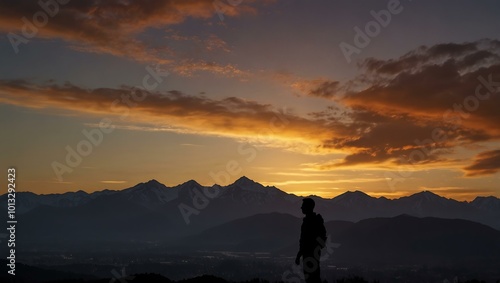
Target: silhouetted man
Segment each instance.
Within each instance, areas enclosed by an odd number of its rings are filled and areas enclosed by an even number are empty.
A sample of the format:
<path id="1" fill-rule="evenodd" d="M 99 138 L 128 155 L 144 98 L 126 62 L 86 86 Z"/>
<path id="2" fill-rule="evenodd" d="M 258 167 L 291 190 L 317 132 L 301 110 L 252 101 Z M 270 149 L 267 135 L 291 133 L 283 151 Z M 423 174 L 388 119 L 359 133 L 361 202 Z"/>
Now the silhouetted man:
<path id="1" fill-rule="evenodd" d="M 300 244 L 300 248 L 297 254 L 295 262 L 298 266 L 300 263 L 300 258 L 303 257 L 303 270 L 306 283 L 321 283 L 320 274 L 320 264 L 321 250 L 324 246 L 326 241 L 326 231 L 324 225 L 324 221 L 321 215 L 314 212 L 315 203 L 313 199 L 309 198 L 304 198 L 301 208 L 303 214 L 305 214 L 301 228 Z"/>

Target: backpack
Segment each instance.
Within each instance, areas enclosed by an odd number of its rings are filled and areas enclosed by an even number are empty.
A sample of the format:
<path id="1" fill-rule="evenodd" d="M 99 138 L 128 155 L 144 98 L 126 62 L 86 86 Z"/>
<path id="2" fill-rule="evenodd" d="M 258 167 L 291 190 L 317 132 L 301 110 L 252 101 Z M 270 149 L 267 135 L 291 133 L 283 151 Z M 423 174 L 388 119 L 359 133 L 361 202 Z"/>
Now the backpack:
<path id="1" fill-rule="evenodd" d="M 326 245 L 327 236 L 326 233 L 326 229 L 324 225 L 324 221 L 321 215 L 320 214 L 316 214 L 316 219 L 317 235 L 317 239 L 319 243 L 319 246 L 323 249 Z"/>

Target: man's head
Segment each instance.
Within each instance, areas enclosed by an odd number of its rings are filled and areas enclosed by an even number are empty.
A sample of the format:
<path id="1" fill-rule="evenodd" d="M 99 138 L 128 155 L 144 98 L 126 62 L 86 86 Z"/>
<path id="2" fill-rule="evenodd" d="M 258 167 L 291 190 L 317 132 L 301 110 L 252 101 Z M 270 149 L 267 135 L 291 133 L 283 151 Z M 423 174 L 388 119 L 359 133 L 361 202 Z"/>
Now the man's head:
<path id="1" fill-rule="evenodd" d="M 308 214 L 312 213 L 314 209 L 315 205 L 315 203 L 313 199 L 311 198 L 305 198 L 301 201 L 303 201 L 301 208 L 303 214 L 307 215 Z"/>

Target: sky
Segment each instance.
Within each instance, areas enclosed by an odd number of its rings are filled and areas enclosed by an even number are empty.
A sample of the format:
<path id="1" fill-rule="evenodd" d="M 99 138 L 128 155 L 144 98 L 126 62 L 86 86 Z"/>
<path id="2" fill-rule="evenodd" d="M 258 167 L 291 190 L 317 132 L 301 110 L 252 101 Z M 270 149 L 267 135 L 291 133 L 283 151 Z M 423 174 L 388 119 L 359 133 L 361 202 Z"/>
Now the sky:
<path id="1" fill-rule="evenodd" d="M 192 179 L 203 185 L 228 185 L 244 175 L 260 183 L 299 195 L 317 195 L 330 198 L 348 191 L 358 190 L 377 197 L 397 198 L 426 190 L 457 200 L 471 200 L 478 196 L 500 196 L 500 93 L 500 4 L 496 1 L 388 1 L 208 0 L 162 1 L 144 0 L 74 1 L 62 0 L 28 1 L 5 0 L 0 3 L 0 149 L 2 169 L 16 168 L 16 190 L 43 194 L 82 190 L 90 192 L 106 189 L 124 189 L 153 178 L 170 187 Z"/>

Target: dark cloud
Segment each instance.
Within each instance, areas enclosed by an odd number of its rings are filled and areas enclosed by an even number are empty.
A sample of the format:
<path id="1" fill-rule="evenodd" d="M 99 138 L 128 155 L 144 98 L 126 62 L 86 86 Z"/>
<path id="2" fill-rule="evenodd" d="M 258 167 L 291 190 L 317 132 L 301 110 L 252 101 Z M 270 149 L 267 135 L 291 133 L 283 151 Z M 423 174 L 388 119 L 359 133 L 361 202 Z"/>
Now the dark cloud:
<path id="1" fill-rule="evenodd" d="M 399 116 L 387 117 L 368 111 L 357 110 L 350 114 L 353 122 L 345 125 L 343 135 L 350 138 L 335 138 L 325 142 L 324 146 L 328 148 L 343 149 L 350 153 L 342 161 L 328 165 L 330 168 L 342 166 L 370 163 L 374 164 L 388 162 L 395 164 L 405 164 L 410 163 L 414 165 L 445 161 L 439 156 L 451 152 L 454 146 L 459 142 L 459 138 L 463 135 L 462 131 L 449 129 L 445 124 L 423 123 L 406 116 Z"/>
<path id="2" fill-rule="evenodd" d="M 363 88 L 349 91 L 337 101 L 350 110 L 346 122 L 342 125 L 342 136 L 326 141 L 323 146 L 328 148 L 343 149 L 350 153 L 343 160 L 325 165 L 324 170 L 347 165 L 388 163 L 413 165 L 446 162 L 451 161 L 444 157 L 453 152 L 459 146 L 468 146 L 480 142 L 498 140 L 500 136 L 500 113 L 497 108 L 500 103 L 500 66 L 498 40 L 482 40 L 475 42 L 459 44 L 454 43 L 434 45 L 430 47 L 422 46 L 397 59 L 381 60 L 370 58 L 362 66 L 367 72 L 361 77 Z M 320 117 L 326 121 L 325 112 L 316 112 L 313 117 Z"/>
<path id="3" fill-rule="evenodd" d="M 296 79 L 289 85 L 301 94 L 313 97 L 317 97 L 329 99 L 334 97 L 335 95 L 339 93 L 341 85 L 340 82 L 321 78 L 316 79 Z M 276 79 L 281 80 L 290 80 L 290 75 L 282 74 Z"/>
<path id="4" fill-rule="evenodd" d="M 369 59 L 365 65 L 369 79 L 365 80 L 363 89 L 350 91 L 332 100 L 342 86 L 336 81 L 322 78 L 314 80 L 291 80 L 289 85 L 307 95 L 328 99 L 330 105 L 323 111 L 310 113 L 309 119 L 288 113 L 282 115 L 271 105 L 234 97 L 216 100 L 202 96 L 194 96 L 175 91 L 158 93 L 148 92 L 147 98 L 136 106 L 130 117 L 140 122 L 162 123 L 199 133 L 237 137 L 251 137 L 257 135 L 264 129 L 269 129 L 279 116 L 288 122 L 276 135 L 277 139 L 305 141 L 316 149 L 315 153 L 341 152 L 347 154 L 343 160 L 326 163 L 321 169 L 328 169 L 363 164 L 394 165 L 410 163 L 414 165 L 431 164 L 448 164 L 455 161 L 449 157 L 460 146 L 473 146 L 480 142 L 497 141 L 500 137 L 500 113 L 498 109 L 500 98 L 498 91 L 500 79 L 499 43 L 492 40 L 483 40 L 478 42 L 459 44 L 442 44 L 430 47 L 420 47 L 400 58 L 385 60 Z M 88 91 L 73 85 L 37 84 L 26 81 L 0 81 L 0 102 L 36 108 L 51 108 L 66 109 L 87 113 L 110 114 L 110 104 L 130 89 L 101 88 Z M 480 167 L 499 159 L 490 155 L 478 155 L 473 165 L 464 168 L 469 176 L 491 173 L 497 167 Z"/>
<path id="5" fill-rule="evenodd" d="M 490 151 L 483 152 L 477 155 L 473 161 L 472 165 L 465 167 L 466 176 L 479 176 L 492 174 L 496 173 L 500 171 L 500 150 L 494 150 Z"/>
<path id="6" fill-rule="evenodd" d="M 450 59 L 460 62 L 459 66 L 463 68 L 473 67 L 477 64 L 482 63 L 481 60 L 486 59 L 488 55 L 498 63 L 498 48 L 499 42 L 495 40 L 485 39 L 474 42 L 458 43 L 450 43 L 438 44 L 430 47 L 424 46 L 417 48 L 396 59 L 381 60 L 374 58 L 369 58 L 365 60 L 360 64 L 366 71 L 380 75 L 396 75 L 402 72 L 412 72 L 421 68 L 426 65 L 439 64 Z"/>
<path id="7" fill-rule="evenodd" d="M 197 71 L 208 71 L 220 74 L 225 74 L 234 72 L 235 67 L 231 65 L 220 65 L 197 58 L 182 58 L 183 60 L 192 59 L 186 67 L 183 61 L 178 61 L 178 53 L 167 45 L 156 46 L 139 37 L 140 32 L 150 28 L 163 28 L 179 24 L 190 18 L 203 19 L 217 18 L 217 13 L 212 0 L 130 0 L 126 1 L 118 0 L 90 0 L 88 1 L 70 1 L 66 4 L 59 6 L 52 16 L 48 17 L 47 24 L 36 28 L 35 36 L 39 38 L 54 38 L 66 41 L 73 49 L 84 52 L 101 53 L 124 57 L 139 61 L 173 65 L 182 74 L 191 74 L 187 71 L 192 67 Z M 6 33 L 10 41 L 9 33 L 14 33 L 21 36 L 25 24 L 22 19 L 26 18 L 33 23 L 33 15 L 44 11 L 37 3 L 46 1 L 27 1 L 8 0 L 0 2 L 0 32 Z M 247 0 L 237 6 L 227 5 L 223 7 L 225 16 L 232 17 L 257 11 L 251 4 L 255 4 L 255 0 Z M 224 41 L 212 35 L 203 42 L 208 50 L 220 49 L 227 51 Z"/>
<path id="8" fill-rule="evenodd" d="M 326 98 L 330 98 L 337 94 L 340 84 L 338 81 L 323 81 L 309 91 L 308 95 L 311 96 Z"/>
<path id="9" fill-rule="evenodd" d="M 498 92 L 500 85 L 500 64 L 499 55 L 500 49 L 494 47 L 498 42 L 489 40 L 483 40 L 474 43 L 454 44 L 442 44 L 428 48 L 422 47 L 397 59 L 383 60 L 370 59 L 366 62 L 365 66 L 368 71 L 373 73 L 373 83 L 367 85 L 362 89 L 348 92 L 342 100 L 346 106 L 360 108 L 385 115 L 406 115 L 418 120 L 447 121 L 458 121 L 461 127 L 468 128 L 477 132 L 485 132 L 492 136 L 500 136 L 500 131 L 497 126 L 500 122 L 500 113 L 497 109 L 500 104 L 500 96 Z"/>

